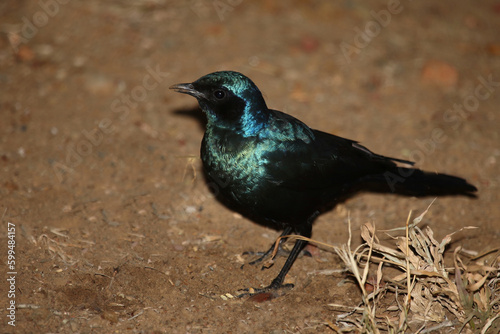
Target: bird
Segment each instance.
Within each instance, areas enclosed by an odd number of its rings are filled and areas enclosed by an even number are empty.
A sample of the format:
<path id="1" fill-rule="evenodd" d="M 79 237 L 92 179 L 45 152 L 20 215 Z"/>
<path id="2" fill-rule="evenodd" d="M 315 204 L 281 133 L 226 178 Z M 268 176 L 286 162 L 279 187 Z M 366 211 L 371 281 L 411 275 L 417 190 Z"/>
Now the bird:
<path id="1" fill-rule="evenodd" d="M 313 222 L 320 214 L 332 209 L 335 205 L 360 192 L 392 193 L 401 195 L 418 197 L 427 196 L 458 195 L 474 197 L 477 188 L 462 178 L 446 174 L 423 171 L 414 167 L 414 162 L 376 154 L 356 141 L 344 138 L 318 130 L 312 129 L 298 119 L 286 113 L 268 108 L 261 92 L 252 80 L 237 71 L 218 71 L 203 76 L 191 83 L 175 84 L 169 89 L 195 97 L 207 121 L 200 152 L 205 175 L 212 185 L 216 185 L 218 196 L 228 207 L 257 222 L 283 231 L 281 237 L 296 235 L 311 238 Z M 284 283 L 285 277 L 308 241 L 298 238 L 279 273 L 267 287 L 250 290 L 253 294 L 267 292 L 294 285 Z M 262 257 L 250 263 L 260 262 L 272 252 L 273 246 Z"/>

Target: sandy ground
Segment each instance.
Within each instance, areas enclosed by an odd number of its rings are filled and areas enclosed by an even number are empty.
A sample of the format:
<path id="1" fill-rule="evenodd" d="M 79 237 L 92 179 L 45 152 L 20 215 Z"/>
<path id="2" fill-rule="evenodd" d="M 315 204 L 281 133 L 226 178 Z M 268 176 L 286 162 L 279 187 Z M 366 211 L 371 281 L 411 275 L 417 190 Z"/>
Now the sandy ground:
<path id="1" fill-rule="evenodd" d="M 419 168 L 464 176 L 479 188 L 479 198 L 438 198 L 423 221 L 440 237 L 470 224 L 479 228 L 455 235 L 451 250 L 458 246 L 479 252 L 500 246 L 499 166 L 500 152 L 499 122 L 500 88 L 500 3 L 496 1 L 467 2 L 449 1 L 286 1 L 168 1 L 164 0 L 120 1 L 31 1 L 9 0 L 0 2 L 0 132 L 0 205 L 1 333 L 305 333 L 330 332 L 325 322 L 335 323 L 336 314 L 327 304 L 359 305 L 360 291 L 344 272 L 339 257 L 323 250 L 298 260 L 288 275 L 295 288 L 279 298 L 260 303 L 250 300 L 220 298 L 241 288 L 265 286 L 277 273 L 285 258 L 279 257 L 275 266 L 267 270 L 242 264 L 253 259 L 241 253 L 266 249 L 279 233 L 238 216 L 212 198 L 203 177 L 198 153 L 204 125 L 194 99 L 167 90 L 171 84 L 192 81 L 211 71 L 229 69 L 245 73 L 260 87 L 270 107 L 295 115 L 312 127 L 359 141 L 377 153 L 418 161 Z M 360 244 L 359 225 L 372 220 L 380 230 L 404 226 L 409 211 L 422 212 L 433 200 L 368 194 L 355 197 L 317 219 L 312 236 L 320 241 L 338 245 L 347 241 L 347 218 L 351 217 L 355 244 Z M 9 239 L 16 242 L 13 268 L 7 267 Z M 16 301 L 15 327 L 8 325 L 10 301 Z M 9 222 L 16 232 L 8 234 Z M 14 275 L 14 285 L 6 283 Z"/>

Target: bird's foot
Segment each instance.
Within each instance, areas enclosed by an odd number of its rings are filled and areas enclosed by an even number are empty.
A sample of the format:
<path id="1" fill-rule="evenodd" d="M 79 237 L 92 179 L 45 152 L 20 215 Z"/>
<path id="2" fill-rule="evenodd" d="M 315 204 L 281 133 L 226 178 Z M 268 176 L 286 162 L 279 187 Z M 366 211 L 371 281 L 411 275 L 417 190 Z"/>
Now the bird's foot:
<path id="1" fill-rule="evenodd" d="M 294 284 L 290 283 L 284 284 L 278 281 L 275 280 L 268 286 L 264 288 L 247 288 L 239 290 L 237 297 L 238 298 L 250 297 L 249 299 L 259 302 L 261 302 L 276 298 L 282 296 L 294 287 Z"/>
<path id="2" fill-rule="evenodd" d="M 253 251 L 246 251 L 241 255 L 248 256 L 258 256 L 258 258 L 248 263 L 248 264 L 253 265 L 254 265 L 261 262 L 268 257 L 269 253 L 267 252 L 257 251 L 259 252 Z"/>

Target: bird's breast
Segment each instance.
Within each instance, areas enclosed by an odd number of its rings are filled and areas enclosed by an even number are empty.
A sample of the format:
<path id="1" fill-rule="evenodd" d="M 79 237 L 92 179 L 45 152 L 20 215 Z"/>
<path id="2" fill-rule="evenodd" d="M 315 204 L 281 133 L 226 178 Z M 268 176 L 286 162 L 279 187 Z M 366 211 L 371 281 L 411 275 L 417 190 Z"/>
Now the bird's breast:
<path id="1" fill-rule="evenodd" d="M 242 205 L 254 205 L 258 199 L 260 189 L 265 182 L 265 178 L 268 161 L 264 158 L 265 152 L 261 143 L 254 139 L 240 137 L 229 134 L 224 136 L 205 136 L 202 143 L 201 150 L 201 157 L 204 167 L 206 173 L 211 182 L 217 184 L 217 191 Z"/>

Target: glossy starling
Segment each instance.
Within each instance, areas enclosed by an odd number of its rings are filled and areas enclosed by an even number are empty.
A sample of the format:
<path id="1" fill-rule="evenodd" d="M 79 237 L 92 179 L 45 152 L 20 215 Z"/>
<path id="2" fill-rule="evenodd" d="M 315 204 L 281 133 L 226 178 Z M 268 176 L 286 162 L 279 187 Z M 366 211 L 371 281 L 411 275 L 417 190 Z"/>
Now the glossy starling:
<path id="1" fill-rule="evenodd" d="M 357 142 L 310 128 L 299 120 L 285 113 L 268 108 L 260 91 L 252 81 L 241 73 L 230 71 L 222 71 L 206 75 L 192 83 L 173 85 L 171 89 L 195 97 L 207 118 L 207 125 L 201 147 L 201 157 L 208 180 L 217 184 L 221 199 L 230 207 L 256 221 L 283 230 L 282 236 L 296 234 L 311 238 L 312 223 L 319 214 L 334 207 L 339 202 L 359 191 L 394 193 L 409 196 L 462 195 L 473 197 L 476 188 L 461 178 L 439 173 L 425 172 L 414 168 L 397 166 L 397 162 L 412 166 L 412 162 L 383 156 L 372 152 Z M 285 276 L 307 241 L 297 240 L 283 267 L 277 276 L 267 288 L 255 290 L 259 292 L 282 287 Z"/>

